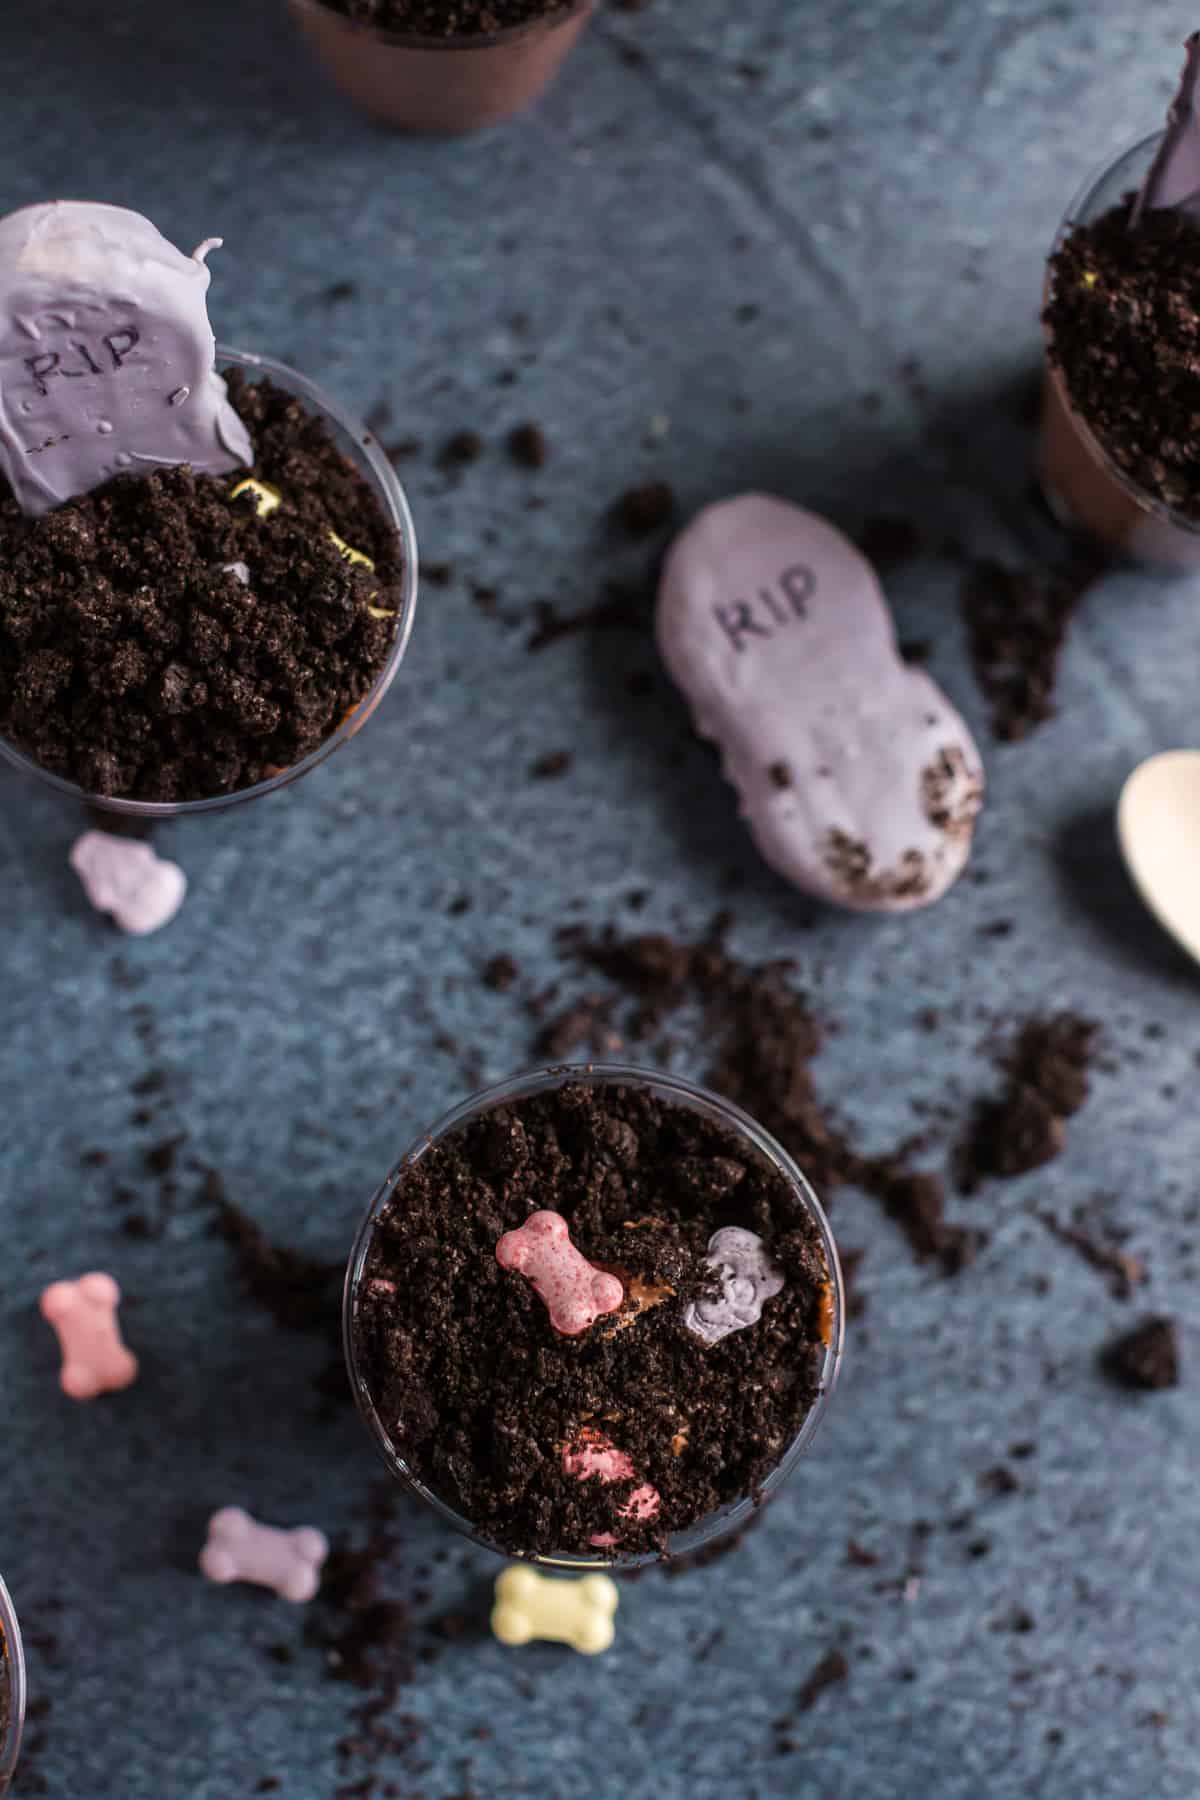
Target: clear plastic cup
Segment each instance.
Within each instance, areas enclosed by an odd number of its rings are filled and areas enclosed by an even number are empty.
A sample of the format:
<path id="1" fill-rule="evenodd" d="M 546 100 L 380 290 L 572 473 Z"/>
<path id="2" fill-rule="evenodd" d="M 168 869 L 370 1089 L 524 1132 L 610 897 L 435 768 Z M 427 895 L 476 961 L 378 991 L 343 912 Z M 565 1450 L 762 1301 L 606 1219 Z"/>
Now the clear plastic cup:
<path id="1" fill-rule="evenodd" d="M 532 1071 L 483 1090 L 453 1109 L 408 1148 L 373 1199 L 361 1224 L 348 1265 L 343 1303 L 343 1340 L 351 1385 L 359 1410 L 391 1474 L 456 1530 L 491 1550 L 499 1548 L 470 1520 L 430 1489 L 406 1462 L 402 1451 L 391 1439 L 376 1410 L 357 1362 L 354 1326 L 357 1298 L 377 1219 L 406 1174 L 435 1145 L 489 1111 L 571 1083 L 632 1087 L 648 1092 L 667 1103 L 687 1107 L 744 1138 L 761 1159 L 774 1166 L 791 1185 L 817 1229 L 829 1272 L 827 1331 L 818 1372 L 818 1395 L 802 1426 L 758 1491 L 723 1507 L 668 1541 L 669 1557 L 694 1554 L 744 1526 L 760 1505 L 774 1496 L 791 1475 L 813 1439 L 833 1394 L 843 1354 L 845 1311 L 843 1282 L 836 1246 L 823 1209 L 801 1170 L 779 1144 L 745 1112 L 722 1098 L 680 1078 L 627 1065 L 605 1063 L 570 1065 Z M 542 1565 L 574 1569 L 631 1568 L 660 1560 L 655 1550 L 625 1556 L 598 1552 L 586 1554 L 562 1553 L 529 1557 Z"/>
<path id="2" fill-rule="evenodd" d="M 460 135 L 500 123 L 532 103 L 556 75 L 594 12 L 595 0 L 572 0 L 554 15 L 489 33 L 449 39 L 390 32 L 351 19 L 320 0 L 289 0 L 293 16 L 333 82 L 353 104 L 376 121 L 397 130 L 426 135 Z"/>
<path id="3" fill-rule="evenodd" d="M 217 350 L 218 369 L 240 368 L 250 379 L 265 377 L 303 402 L 308 411 L 324 420 L 333 440 L 369 484 L 384 515 L 399 537 L 402 568 L 395 636 L 386 663 L 365 696 L 328 738 L 297 763 L 251 786 L 215 796 L 181 802 L 154 802 L 90 794 L 68 780 L 46 770 L 0 735 L 0 759 L 93 810 L 147 823 L 225 810 L 270 794 L 305 776 L 358 733 L 386 695 L 405 655 L 415 619 L 418 584 L 418 564 L 415 531 L 405 492 L 373 434 L 314 383 L 296 371 L 269 358 L 221 346 Z"/>
<path id="4" fill-rule="evenodd" d="M 1040 484 L 1051 509 L 1066 527 L 1089 534 L 1111 549 L 1135 560 L 1166 567 L 1193 568 L 1200 564 L 1200 519 L 1188 518 L 1143 489 L 1115 462 L 1072 404 L 1061 373 L 1047 357 L 1037 468 Z M 1140 189 L 1163 137 L 1156 132 L 1118 156 L 1088 181 L 1074 201 L 1057 231 L 1052 253 L 1056 252 L 1076 225 L 1089 223 L 1118 204 L 1130 191 Z M 1048 268 L 1043 298 L 1048 303 L 1053 289 L 1053 272 Z"/>
<path id="5" fill-rule="evenodd" d="M 4 1582 L 0 1578 L 0 1636 L 3 1640 L 4 1660 L 0 1677 L 6 1685 L 7 1727 L 0 1741 L 0 1796 L 7 1791 L 18 1760 L 26 1706 L 26 1677 L 21 1632 L 10 1594 Z"/>

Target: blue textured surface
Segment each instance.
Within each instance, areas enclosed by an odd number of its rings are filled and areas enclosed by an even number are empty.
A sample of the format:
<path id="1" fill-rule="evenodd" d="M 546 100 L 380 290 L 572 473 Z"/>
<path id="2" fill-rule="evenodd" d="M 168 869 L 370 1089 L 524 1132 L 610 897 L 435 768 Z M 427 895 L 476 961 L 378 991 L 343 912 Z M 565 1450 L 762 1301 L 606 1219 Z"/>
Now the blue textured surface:
<path id="1" fill-rule="evenodd" d="M 408 480 L 424 556 L 456 565 L 452 586 L 426 588 L 411 653 L 387 705 L 355 745 L 299 787 L 241 814 L 160 832 L 193 881 L 184 915 L 159 939 L 122 945 L 88 912 L 66 859 L 79 819 L 40 789 L 0 770 L 4 1126 L 0 1170 L 8 1249 L 0 1340 L 6 1445 L 0 1561 L 32 1631 L 31 1692 L 53 1703 L 29 1765 L 54 1795 L 139 1800 L 240 1800 L 273 1774 L 284 1800 L 331 1796 L 366 1768 L 337 1760 L 354 1693 L 326 1679 L 297 1616 L 252 1590 L 211 1588 L 193 1570 L 207 1512 L 235 1500 L 272 1519 L 360 1530 L 375 1463 L 354 1419 L 320 1424 L 310 1383 L 323 1355 L 239 1298 L 226 1249 L 208 1235 L 186 1159 L 208 1161 L 273 1235 L 337 1257 L 398 1149 L 473 1079 L 440 1032 L 499 1077 L 528 1058 L 528 1021 L 477 980 L 486 957 L 510 949 L 530 990 L 555 977 L 550 932 L 565 915 L 603 922 L 644 885 L 647 923 L 697 930 L 735 886 L 739 951 L 796 957 L 817 1003 L 843 1023 L 820 1064 L 821 1086 L 881 1148 L 912 1127 L 912 1103 L 991 1086 L 983 1035 L 998 1013 L 1062 1001 L 1104 1013 L 1111 1056 L 1057 1166 L 960 1206 L 993 1234 L 980 1264 L 953 1284 L 922 1270 L 869 1202 L 846 1193 L 833 1216 L 842 1244 L 863 1247 L 868 1313 L 816 1452 L 756 1533 L 712 1570 L 627 1587 L 616 1650 L 598 1662 L 467 1639 L 421 1669 L 400 1703 L 422 1726 L 414 1757 L 381 1763 L 379 1794 L 516 1796 L 1119 1797 L 1191 1798 L 1200 1782 L 1192 1387 L 1131 1402 L 1102 1384 L 1094 1348 L 1133 1313 L 1032 1215 L 1108 1194 L 1150 1270 L 1150 1303 L 1194 1309 L 1196 978 L 1139 913 L 1113 859 L 1110 810 L 1123 775 L 1151 750 L 1195 741 L 1198 589 L 1118 572 L 1094 592 L 1065 657 L 1059 718 L 1024 746 L 988 749 L 991 795 L 971 879 L 929 914 L 893 923 L 818 916 L 760 867 L 674 696 L 631 701 L 626 676 L 654 665 L 651 644 L 625 632 L 570 637 L 538 655 L 470 598 L 483 582 L 513 611 L 550 597 L 570 611 L 646 558 L 612 546 L 602 516 L 634 477 L 669 476 L 687 508 L 754 483 L 829 509 L 848 526 L 884 509 L 1013 560 L 1039 545 L 1015 390 L 1034 365 L 1040 259 L 1066 200 L 1092 165 L 1160 119 L 1191 9 L 1123 0 L 740 0 L 655 0 L 644 15 L 604 14 L 547 102 L 515 128 L 455 146 L 400 143 L 359 124 L 323 85 L 270 0 L 167 5 L 56 0 L 0 27 L 0 164 L 5 208 L 61 192 L 136 205 L 182 245 L 223 232 L 212 309 L 222 337 L 290 359 L 362 412 L 388 398 L 397 437 L 479 427 L 492 448 L 454 487 L 418 458 Z M 34 1306 L 45 1281 L 93 1265 L 119 1274 L 143 1378 L 126 1396 L 80 1408 L 57 1395 L 55 1347 Z M 890 585 L 904 636 L 934 638 L 933 670 L 988 743 L 956 616 L 957 565 L 930 554 Z M 431 1588 L 417 1615 L 484 1608 L 491 1560 L 405 1511 L 407 1584 Z M 160 1241 L 137 1245 L 118 1232 L 114 1182 L 157 1204 L 143 1149 L 186 1131 L 181 1198 Z M 835 1641 L 852 1673 L 798 1720 L 793 1754 L 776 1756 L 772 1723 Z M 525 417 L 546 427 L 554 457 L 536 478 L 512 469 L 499 443 Z M 1036 1442 L 1015 1495 L 987 1497 L 977 1481 L 1019 1439 Z M 159 1065 L 172 1077 L 151 1124 L 135 1127 L 133 1083 Z M 561 781 L 529 782 L 532 759 L 569 746 L 576 761 Z M 934 1526 L 904 1598 L 917 1519 Z M 849 1536 L 879 1554 L 877 1569 L 846 1566 Z M 935 1039 L 913 1023 L 932 1004 L 945 1022 Z"/>

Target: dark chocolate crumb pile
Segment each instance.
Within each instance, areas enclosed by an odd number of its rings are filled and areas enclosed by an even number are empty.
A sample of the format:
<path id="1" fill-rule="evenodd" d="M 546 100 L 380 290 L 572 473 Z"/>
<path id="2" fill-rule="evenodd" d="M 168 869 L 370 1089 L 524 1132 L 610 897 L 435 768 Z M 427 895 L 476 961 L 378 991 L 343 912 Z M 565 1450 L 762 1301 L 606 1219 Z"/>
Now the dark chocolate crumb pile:
<path id="1" fill-rule="evenodd" d="M 416 1473 L 502 1550 L 587 1553 L 593 1535 L 614 1533 L 618 1554 L 664 1547 L 667 1536 L 756 1491 L 799 1430 L 815 1400 L 829 1275 L 815 1225 L 788 1183 L 738 1135 L 675 1103 L 629 1087 L 571 1084 L 487 1113 L 427 1152 L 407 1174 L 380 1220 L 367 1260 L 354 1324 L 360 1372 L 396 1448 Z M 591 1262 L 619 1273 L 627 1289 L 625 1308 L 573 1338 L 558 1334 L 528 1278 L 498 1265 L 498 1238 L 544 1207 L 567 1218 L 573 1242 Z M 708 1347 L 682 1324 L 685 1305 L 709 1290 L 708 1238 L 726 1224 L 759 1233 L 786 1284 L 755 1324 Z M 563 1452 L 585 1446 L 595 1433 L 627 1455 L 636 1475 L 608 1483 L 567 1474 Z M 634 1491 L 647 1482 L 662 1496 L 658 1516 L 638 1521 L 621 1515 Z"/>
<path id="2" fill-rule="evenodd" d="M 1046 1017 L 1035 1017 L 1024 1022 L 1000 1064 L 1009 1078 L 1001 1097 L 980 1104 L 971 1120 L 958 1159 L 959 1186 L 964 1193 L 976 1192 L 986 1177 L 1012 1178 L 1042 1166 L 1060 1154 L 1067 1144 L 1064 1121 L 1080 1110 L 1090 1093 L 1089 1071 L 1099 1026 L 1069 1011 Z"/>
<path id="3" fill-rule="evenodd" d="M 1200 519 L 1200 445 L 1194 425 L 1200 409 L 1200 228 L 1181 211 L 1165 209 L 1145 211 L 1136 229 L 1130 230 L 1128 201 L 1071 232 L 1052 262 L 1052 294 L 1044 316 L 1051 335 L 1050 355 L 1062 373 L 1072 404 L 1116 463 L 1144 491 L 1190 517 Z"/>
<path id="4" fill-rule="evenodd" d="M 569 11 L 572 0 L 325 0 L 331 8 L 358 22 L 394 33 L 444 38 L 484 35 Z"/>
<path id="5" fill-rule="evenodd" d="M 370 489 L 332 441 L 323 422 L 268 380 L 250 386 L 237 370 L 229 376 L 230 398 L 249 428 L 257 458 L 252 475 L 282 492 L 283 505 L 261 518 L 251 497 L 229 500 L 239 477 L 198 477 L 185 467 L 124 476 L 36 521 L 23 516 L 8 492 L 0 502 L 0 733 L 47 769 L 94 794 L 163 802 L 194 800 L 236 791 L 295 764 L 325 741 L 368 691 L 387 660 L 399 604 L 398 544 Z M 376 573 L 347 561 L 330 538 L 330 530 L 377 563 Z"/>
<path id="6" fill-rule="evenodd" d="M 407 1771 L 415 1772 L 414 1748 L 423 1733 L 420 1721 L 398 1710 L 399 1694 L 416 1672 L 409 1608 L 397 1593 L 403 1577 L 402 1544 L 394 1525 L 396 1492 L 389 1484 L 374 1488 L 369 1502 L 367 1531 L 335 1545 L 323 1571 L 321 1588 L 305 1620 L 305 1640 L 321 1651 L 330 1678 L 350 1684 L 362 1694 L 349 1709 L 349 1728 L 337 1745 L 338 1762 L 344 1777 L 335 1791 L 335 1800 L 366 1800 L 366 1796 L 400 1795 L 400 1785 L 383 1779 L 382 1766 L 398 1759 Z"/>
<path id="7" fill-rule="evenodd" d="M 850 1663 L 841 1648 L 835 1647 L 822 1656 L 796 1692 L 791 1708 L 773 1721 L 774 1751 L 777 1756 L 789 1755 L 801 1748 L 801 1741 L 797 1734 L 798 1714 L 809 1711 L 829 1688 L 837 1686 L 846 1681 L 850 1674 Z"/>
<path id="8" fill-rule="evenodd" d="M 750 967 L 728 953 L 718 934 L 687 944 L 657 933 L 624 938 L 611 929 L 596 939 L 580 938 L 574 953 L 609 976 L 636 999 L 629 1030 L 636 1039 L 658 1033 L 671 1013 L 692 999 L 705 1009 L 705 1033 L 716 1052 L 705 1077 L 707 1084 L 745 1108 L 791 1154 L 825 1202 L 843 1183 L 855 1186 L 879 1200 L 905 1234 L 917 1258 L 938 1260 L 947 1274 L 957 1273 L 972 1261 L 983 1235 L 946 1220 L 944 1184 L 936 1173 L 911 1171 L 905 1149 L 875 1157 L 862 1156 L 818 1094 L 811 1066 L 825 1039 L 823 1028 L 791 981 L 792 966 L 785 961 Z M 552 1042 L 553 1024 L 542 1031 L 543 1049 Z M 599 1015 L 604 1001 L 592 999 L 591 1017 Z M 604 1021 L 611 1031 L 611 1011 Z"/>
<path id="9" fill-rule="evenodd" d="M 384 1579 L 391 1556 L 391 1541 L 376 1533 L 359 1549 L 334 1548 L 323 1571 L 319 1599 L 309 1626 L 309 1637 L 323 1649 L 330 1676 L 369 1689 L 384 1683 L 398 1687 L 412 1672 L 408 1612 L 403 1602 L 387 1596 Z"/>
<path id="10" fill-rule="evenodd" d="M 1179 1378 L 1179 1359 L 1177 1330 L 1174 1320 L 1167 1316 L 1152 1316 L 1108 1347 L 1102 1357 L 1102 1365 L 1109 1376 L 1119 1384 L 1133 1389 L 1159 1390 L 1177 1386 Z"/>
<path id="11" fill-rule="evenodd" d="M 664 528 L 671 522 L 677 507 L 673 488 L 666 481 L 654 481 L 625 490 L 614 503 L 613 517 L 630 536 L 639 537 L 648 536 Z"/>
<path id="12" fill-rule="evenodd" d="M 1059 567 L 1020 570 L 987 560 L 971 563 L 961 589 L 961 605 L 975 677 L 990 708 L 992 732 L 1000 742 L 1020 741 L 1053 716 L 1059 662 L 1070 627 L 1087 592 L 1105 564 L 1101 552 L 1080 547 Z"/>
<path id="13" fill-rule="evenodd" d="M 567 637 L 591 631 L 622 630 L 644 634 L 653 615 L 654 584 L 637 585 L 610 580 L 605 583 L 604 598 L 569 615 L 563 615 L 553 601 L 540 600 L 533 603 L 534 627 L 525 645 L 531 653 L 540 651 Z"/>
<path id="14" fill-rule="evenodd" d="M 1105 1196 L 1096 1196 L 1090 1207 L 1079 1205 L 1071 1219 L 1064 1221 L 1045 1211 L 1038 1210 L 1036 1216 L 1058 1240 L 1072 1249 L 1091 1267 L 1106 1278 L 1114 1298 L 1126 1300 L 1147 1280 L 1146 1267 L 1140 1258 L 1124 1247 L 1129 1232 L 1102 1215 L 1106 1209 Z M 1089 1217 L 1089 1213 L 1099 1214 L 1098 1220 Z"/>
<path id="15" fill-rule="evenodd" d="M 291 1247 L 272 1244 L 260 1226 L 221 1192 L 218 1177 L 208 1176 L 208 1198 L 215 1207 L 215 1227 L 234 1251 L 240 1278 L 247 1293 L 285 1329 L 326 1332 L 336 1340 L 340 1322 L 340 1287 L 345 1265 L 319 1260 Z"/>

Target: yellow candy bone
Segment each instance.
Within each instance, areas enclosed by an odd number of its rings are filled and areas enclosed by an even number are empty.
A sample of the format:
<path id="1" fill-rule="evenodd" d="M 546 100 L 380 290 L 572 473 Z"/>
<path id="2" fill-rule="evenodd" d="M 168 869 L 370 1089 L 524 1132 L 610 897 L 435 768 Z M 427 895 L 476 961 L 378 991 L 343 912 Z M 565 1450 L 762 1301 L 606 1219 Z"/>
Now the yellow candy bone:
<path id="1" fill-rule="evenodd" d="M 353 564 L 364 566 L 373 572 L 376 564 L 366 555 L 351 546 L 335 532 L 331 530 L 327 534 L 345 560 Z"/>
<path id="2" fill-rule="evenodd" d="M 334 544 L 343 558 L 351 564 L 364 566 L 373 573 L 376 566 L 373 560 L 363 553 L 355 549 L 343 540 L 337 533 L 330 530 L 328 534 L 330 539 Z M 368 605 L 368 611 L 375 619 L 389 619 L 395 617 L 394 611 L 383 609 Z"/>
<path id="3" fill-rule="evenodd" d="M 248 493 L 253 496 L 258 517 L 267 517 L 282 504 L 282 493 L 269 484 L 261 482 L 253 478 L 245 478 L 233 487 L 230 492 L 230 499 L 235 500 L 242 495 Z"/>
<path id="4" fill-rule="evenodd" d="M 615 1634 L 613 1619 L 620 1601 L 615 1583 L 605 1574 L 590 1574 L 579 1580 L 545 1578 L 526 1565 L 515 1565 L 502 1572 L 495 1582 L 495 1604 L 490 1621 L 493 1633 L 502 1643 L 517 1646 L 538 1640 L 565 1643 L 581 1654 L 596 1655 L 611 1647 Z"/>
<path id="5" fill-rule="evenodd" d="M 282 493 L 271 485 L 252 478 L 244 478 L 230 492 L 230 499 L 234 500 L 245 493 L 253 496 L 258 517 L 266 518 L 282 504 Z M 327 533 L 342 557 L 349 563 L 364 566 L 373 573 L 376 565 L 368 556 L 352 547 L 336 533 L 331 530 Z M 389 619 L 395 617 L 395 613 L 390 610 L 367 606 L 372 617 L 379 619 Z"/>

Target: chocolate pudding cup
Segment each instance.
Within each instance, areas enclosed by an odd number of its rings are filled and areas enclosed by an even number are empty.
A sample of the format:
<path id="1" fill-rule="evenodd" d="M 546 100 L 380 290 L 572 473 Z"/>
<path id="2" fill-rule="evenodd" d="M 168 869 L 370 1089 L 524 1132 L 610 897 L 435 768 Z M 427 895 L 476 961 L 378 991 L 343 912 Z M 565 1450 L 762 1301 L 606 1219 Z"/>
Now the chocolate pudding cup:
<path id="1" fill-rule="evenodd" d="M 0 1795 L 6 1793 L 18 1761 L 26 1705 L 26 1681 L 22 1639 L 16 1614 L 8 1589 L 0 1578 Z"/>
<path id="2" fill-rule="evenodd" d="M 458 1531 L 494 1552 L 567 1569 L 628 1568 L 695 1553 L 746 1527 L 760 1505 L 772 1498 L 789 1478 L 812 1441 L 833 1394 L 844 1348 L 844 1289 L 836 1246 L 822 1207 L 799 1167 L 764 1129 L 732 1103 L 677 1077 L 619 1064 L 579 1064 L 534 1071 L 485 1089 L 456 1107 L 407 1149 L 369 1205 L 349 1260 L 344 1290 L 343 1339 L 350 1381 L 362 1418 L 392 1476 Z M 405 1179 L 430 1152 L 493 1112 L 572 1086 L 617 1089 L 651 1097 L 670 1111 L 682 1109 L 719 1128 L 724 1141 L 736 1140 L 743 1159 L 786 1185 L 790 1201 L 817 1249 L 824 1275 L 813 1296 L 819 1319 L 817 1339 L 806 1342 L 805 1354 L 812 1359 L 812 1401 L 806 1414 L 754 1491 L 740 1495 L 683 1529 L 671 1533 L 664 1547 L 623 1552 L 619 1546 L 553 1552 L 498 1542 L 434 1487 L 415 1468 L 380 1416 L 364 1371 L 364 1348 L 360 1332 L 360 1305 L 381 1220 L 402 1201 Z"/>
<path id="3" fill-rule="evenodd" d="M 307 411 L 323 421 L 333 441 L 364 479 L 399 540 L 402 571 L 394 637 L 385 664 L 361 700 L 316 748 L 297 762 L 247 787 L 187 801 L 145 801 L 90 793 L 68 779 L 46 769 L 0 735 L 0 759 L 86 807 L 94 825 L 105 828 L 99 814 L 113 818 L 113 829 L 135 832 L 153 827 L 154 822 L 226 810 L 269 795 L 305 776 L 358 734 L 387 694 L 403 660 L 415 620 L 418 579 L 417 545 L 412 518 L 404 491 L 374 435 L 314 383 L 291 368 L 263 356 L 218 345 L 216 362 L 219 370 L 240 369 L 250 379 L 262 376 L 298 398 Z M 235 473 L 228 478 L 232 487 L 238 479 Z"/>
<path id="4" fill-rule="evenodd" d="M 1037 466 L 1038 478 L 1048 504 L 1064 527 L 1092 536 L 1114 552 L 1132 560 L 1169 568 L 1188 569 L 1200 566 L 1200 519 L 1187 517 L 1141 488 L 1115 461 L 1072 404 L 1062 373 L 1047 355 Z M 1056 254 L 1075 226 L 1090 223 L 1120 204 L 1130 191 L 1140 189 L 1163 138 L 1160 131 L 1125 151 L 1085 184 L 1058 229 L 1051 254 Z M 1043 303 L 1049 302 L 1053 285 L 1053 271 L 1048 268 Z"/>
<path id="5" fill-rule="evenodd" d="M 364 113 L 391 129 L 423 135 L 462 135 L 502 122 L 530 105 L 553 80 L 593 13 L 596 0 L 567 0 L 558 13 L 490 33 L 448 38 L 389 32 L 348 18 L 320 0 L 288 0 L 294 16 L 335 86 Z"/>

